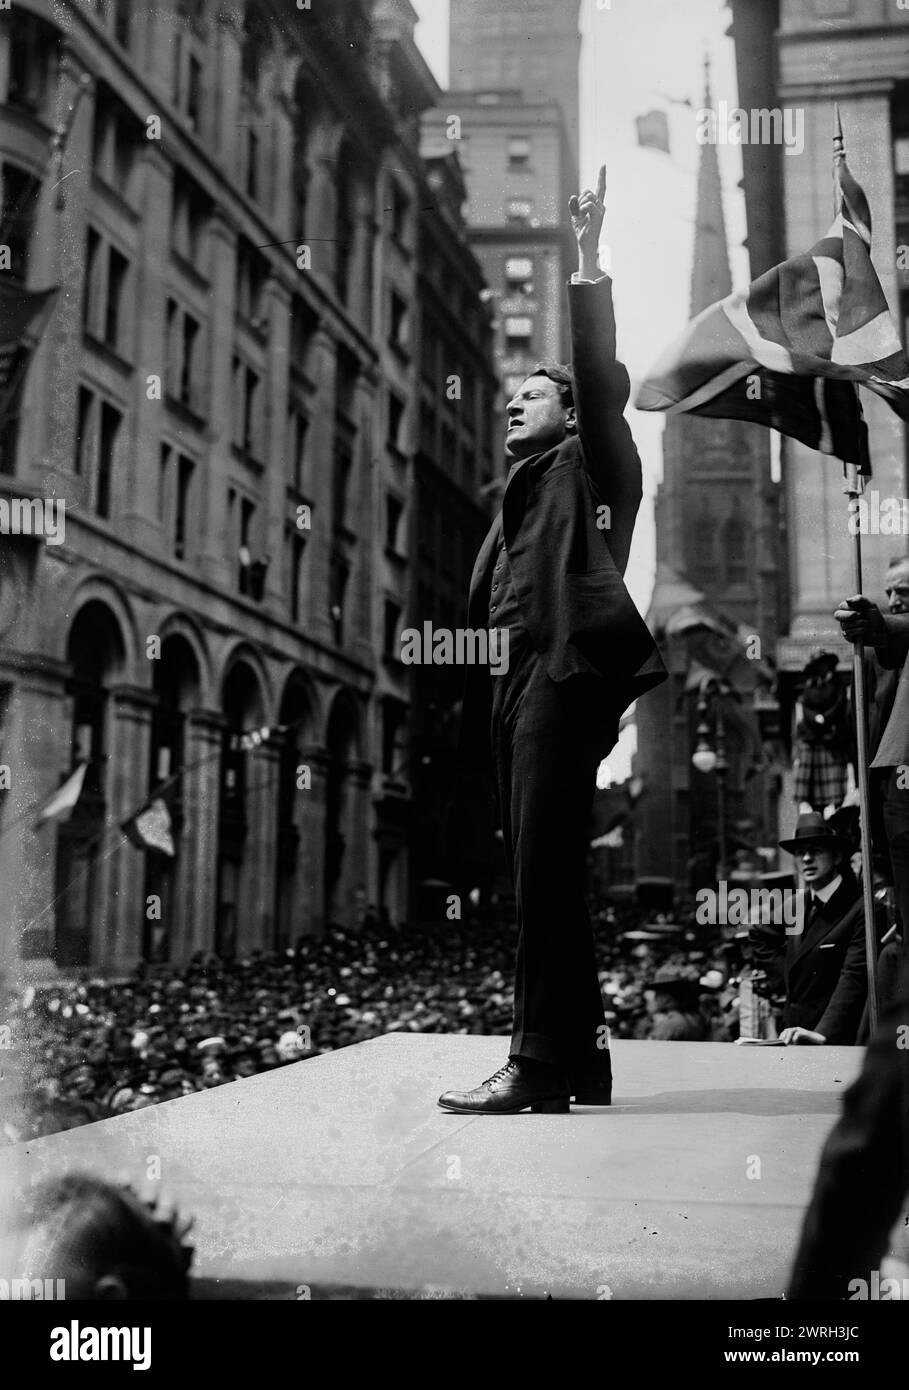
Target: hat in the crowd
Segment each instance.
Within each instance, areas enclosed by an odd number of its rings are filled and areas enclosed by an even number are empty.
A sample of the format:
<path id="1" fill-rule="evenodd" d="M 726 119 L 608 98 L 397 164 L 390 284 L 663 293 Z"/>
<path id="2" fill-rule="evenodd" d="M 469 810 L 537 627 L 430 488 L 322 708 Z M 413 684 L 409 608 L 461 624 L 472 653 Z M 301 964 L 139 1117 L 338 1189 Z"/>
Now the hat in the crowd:
<path id="1" fill-rule="evenodd" d="M 804 669 L 804 675 L 813 675 L 827 669 L 833 672 L 838 668 L 839 660 L 836 654 L 822 649 L 815 649 L 811 653 Z"/>
<path id="2" fill-rule="evenodd" d="M 851 843 L 848 838 L 840 834 L 826 821 L 821 813 L 812 811 L 800 814 L 797 821 L 794 837 L 779 842 L 779 847 L 790 853 L 797 854 L 811 844 L 817 844 L 845 852 L 851 848 Z"/>
<path id="3" fill-rule="evenodd" d="M 667 965 L 663 965 L 656 970 L 652 978 L 651 984 L 653 988 L 680 994 L 687 994 L 698 989 L 698 977 L 687 972 L 682 967 Z"/>

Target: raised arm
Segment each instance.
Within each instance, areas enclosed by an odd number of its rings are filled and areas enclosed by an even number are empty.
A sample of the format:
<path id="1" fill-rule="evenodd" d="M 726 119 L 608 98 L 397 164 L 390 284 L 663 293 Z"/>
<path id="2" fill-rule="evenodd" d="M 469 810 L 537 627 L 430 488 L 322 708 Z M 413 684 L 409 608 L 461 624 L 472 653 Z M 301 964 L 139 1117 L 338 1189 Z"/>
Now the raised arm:
<path id="1" fill-rule="evenodd" d="M 616 338 L 611 279 L 601 273 L 597 248 L 604 217 L 605 167 L 600 167 L 596 191 L 586 190 L 568 203 L 579 252 L 578 274 L 568 288 L 576 417 L 583 458 L 599 502 L 609 507 L 609 524 L 605 535 L 618 570 L 623 574 L 627 565 L 635 519 L 642 495 L 642 472 L 639 456 L 623 413 L 631 390 L 626 368 L 616 360 Z"/>

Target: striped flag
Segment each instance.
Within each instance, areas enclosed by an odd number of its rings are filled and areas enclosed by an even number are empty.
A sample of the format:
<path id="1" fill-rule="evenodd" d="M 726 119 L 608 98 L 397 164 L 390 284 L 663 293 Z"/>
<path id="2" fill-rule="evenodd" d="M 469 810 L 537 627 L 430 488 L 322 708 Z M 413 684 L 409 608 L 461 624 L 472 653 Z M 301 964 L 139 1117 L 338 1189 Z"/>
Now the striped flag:
<path id="1" fill-rule="evenodd" d="M 808 251 L 773 268 L 744 289 L 733 293 L 700 313 L 654 366 L 636 395 L 637 409 L 756 421 L 869 472 L 867 438 L 856 389 L 859 383 L 881 395 L 902 418 L 909 419 L 909 370 L 883 291 L 870 258 L 871 216 L 865 196 L 841 156 L 835 165 L 836 216 L 827 234 Z"/>

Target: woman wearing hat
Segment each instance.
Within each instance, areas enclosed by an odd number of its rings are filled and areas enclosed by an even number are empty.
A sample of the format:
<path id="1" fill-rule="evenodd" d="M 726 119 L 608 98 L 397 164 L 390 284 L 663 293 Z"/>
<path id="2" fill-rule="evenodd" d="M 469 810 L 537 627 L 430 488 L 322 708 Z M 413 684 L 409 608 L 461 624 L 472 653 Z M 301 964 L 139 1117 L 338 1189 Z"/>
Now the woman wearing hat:
<path id="1" fill-rule="evenodd" d="M 785 994 L 780 1041 L 784 1043 L 855 1044 L 867 993 L 864 910 L 860 888 L 847 861 L 850 841 L 835 831 L 818 812 L 799 815 L 794 837 L 780 842 L 780 847 L 793 855 L 802 881 L 801 897 L 792 926 L 779 923 L 752 934 L 751 943 L 755 964 L 767 972 L 769 987 L 781 986 Z"/>

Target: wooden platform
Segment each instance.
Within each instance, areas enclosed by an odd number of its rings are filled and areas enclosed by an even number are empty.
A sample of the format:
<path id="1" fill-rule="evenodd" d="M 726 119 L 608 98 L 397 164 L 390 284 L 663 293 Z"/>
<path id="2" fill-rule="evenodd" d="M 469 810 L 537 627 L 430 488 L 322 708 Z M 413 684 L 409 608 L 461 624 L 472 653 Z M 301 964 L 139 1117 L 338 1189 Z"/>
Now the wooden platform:
<path id="1" fill-rule="evenodd" d="M 435 1104 L 441 1090 L 477 1084 L 505 1061 L 505 1038 L 396 1033 L 214 1090 L 0 1152 L 0 1206 L 8 1208 L 29 1185 L 47 1174 L 76 1167 L 141 1182 L 160 1164 L 162 1192 L 196 1217 L 194 1273 L 247 1296 L 293 1296 L 320 1288 L 518 1298 L 749 1299 L 781 1296 L 823 1140 L 836 1119 L 843 1091 L 860 1069 L 862 1049 L 829 1047 L 743 1048 L 728 1044 L 614 1042 L 615 1103 L 611 1109 L 576 1108 L 564 1116 L 470 1117 L 443 1112 Z"/>

